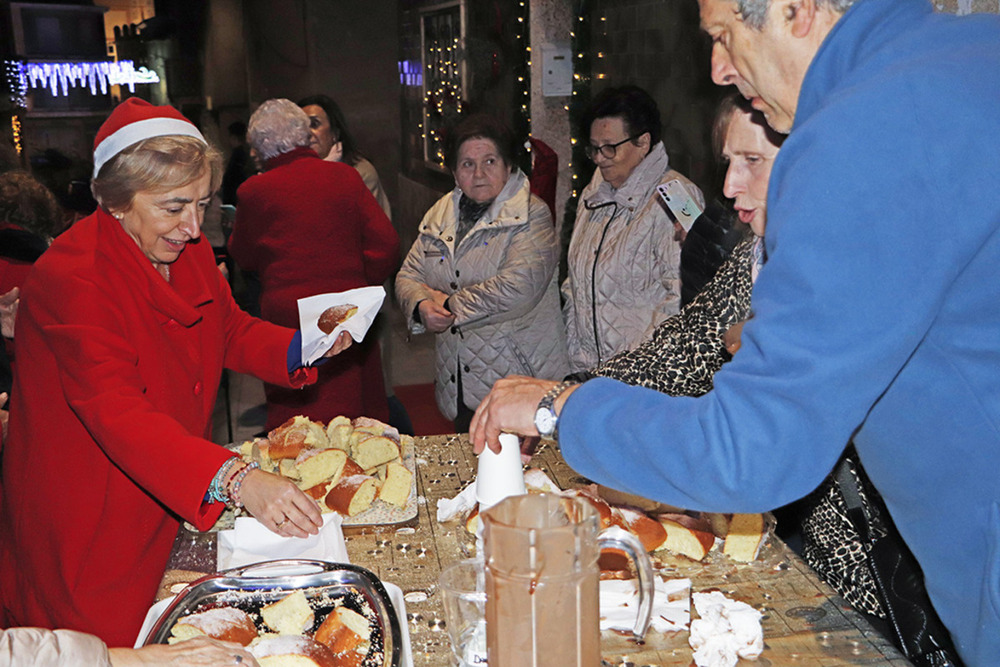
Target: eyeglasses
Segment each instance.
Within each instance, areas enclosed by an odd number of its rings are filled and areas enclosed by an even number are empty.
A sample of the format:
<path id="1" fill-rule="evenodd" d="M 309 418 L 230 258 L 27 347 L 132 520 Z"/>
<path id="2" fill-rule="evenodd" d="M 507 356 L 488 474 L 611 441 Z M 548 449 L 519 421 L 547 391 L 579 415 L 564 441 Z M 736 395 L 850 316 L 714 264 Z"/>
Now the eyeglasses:
<path id="1" fill-rule="evenodd" d="M 617 148 L 627 142 L 635 140 L 639 135 L 628 137 L 619 142 L 612 144 L 606 144 L 599 146 L 594 146 L 589 144 L 585 147 L 585 151 L 589 159 L 594 160 L 598 152 L 607 159 L 613 159 L 617 153 Z"/>

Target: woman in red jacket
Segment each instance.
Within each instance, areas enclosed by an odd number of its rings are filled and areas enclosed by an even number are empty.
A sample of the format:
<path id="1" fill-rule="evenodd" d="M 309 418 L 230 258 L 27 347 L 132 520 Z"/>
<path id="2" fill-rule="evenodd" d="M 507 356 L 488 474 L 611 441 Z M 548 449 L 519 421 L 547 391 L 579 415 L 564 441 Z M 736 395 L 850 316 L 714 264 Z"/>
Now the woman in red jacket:
<path id="1" fill-rule="evenodd" d="M 264 319 L 285 326 L 298 326 L 298 298 L 385 283 L 399 264 L 399 240 L 394 228 L 355 169 L 343 163 L 322 161 L 310 145 L 312 140 L 307 113 L 288 99 L 275 99 L 264 102 L 249 120 L 248 139 L 266 171 L 245 181 L 238 191 L 239 205 L 229 245 L 230 253 L 242 270 L 256 272 L 261 282 L 261 314 Z M 350 417 L 366 416 L 388 421 L 388 407 L 377 340 L 372 335 L 346 353 L 318 367 L 319 382 L 301 391 L 272 384 L 265 385 L 268 408 L 267 428 L 271 430 L 296 414 L 325 422 L 340 414 Z"/>
<path id="2" fill-rule="evenodd" d="M 182 518 L 201 530 L 209 529 L 227 504 L 240 506 L 278 534 L 303 537 L 317 532 L 322 520 L 315 502 L 288 481 L 248 465 L 208 440 L 216 395 L 223 366 L 273 382 L 297 387 L 315 380 L 315 369 L 301 367 L 298 332 L 258 320 L 239 310 L 206 242 L 199 242 L 202 214 L 221 177 L 221 159 L 192 124 L 171 107 L 156 107 L 132 97 L 114 110 L 95 138 L 93 190 L 101 208 L 63 233 L 36 262 L 22 289 L 15 331 L 21 365 L 16 369 L 7 443 L 3 450 L 0 531 L 0 625 L 75 629 L 95 634 L 111 646 L 131 646 L 154 598 Z M 328 354 L 336 354 L 351 343 L 341 338 Z"/>

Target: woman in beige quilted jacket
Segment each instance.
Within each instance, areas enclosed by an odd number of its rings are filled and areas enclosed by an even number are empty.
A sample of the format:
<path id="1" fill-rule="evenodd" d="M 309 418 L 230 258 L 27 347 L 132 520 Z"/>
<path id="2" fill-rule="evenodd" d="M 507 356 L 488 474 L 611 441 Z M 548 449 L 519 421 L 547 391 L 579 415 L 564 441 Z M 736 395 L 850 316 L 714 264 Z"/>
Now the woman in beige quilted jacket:
<path id="1" fill-rule="evenodd" d="M 232 666 L 257 667 L 257 663 L 251 654 L 238 644 L 202 637 L 170 645 L 150 645 L 138 649 L 122 648 L 109 649 L 103 641 L 94 635 L 70 630 L 50 630 L 39 628 L 0 629 L 0 667 L 76 667 L 84 665 L 91 667 L 154 667 L 172 665 L 184 665 L 190 667 Z"/>
<path id="2" fill-rule="evenodd" d="M 466 432 L 474 410 L 497 379 L 512 374 L 561 379 L 568 371 L 565 335 L 560 313 L 556 274 L 559 251 L 552 216 L 545 202 L 531 194 L 527 177 L 514 166 L 515 145 L 510 130 L 494 117 L 478 114 L 464 119 L 451 134 L 448 159 L 457 187 L 431 207 L 418 228 L 418 235 L 396 278 L 396 294 L 412 333 L 433 332 L 436 336 L 436 400 L 441 413 L 453 421 L 457 432 Z"/>
<path id="3" fill-rule="evenodd" d="M 582 122 L 589 136 L 587 151 L 597 168 L 591 181 L 581 194 L 568 253 L 568 275 L 562 287 L 571 368 L 573 372 L 587 370 L 648 339 L 659 322 L 678 312 L 680 304 L 680 250 L 684 231 L 657 192 L 657 186 L 675 181 L 699 208 L 705 207 L 702 192 L 684 176 L 670 167 L 668 156 L 660 139 L 661 123 L 656 102 L 643 90 L 633 85 L 603 90 L 592 102 Z"/>

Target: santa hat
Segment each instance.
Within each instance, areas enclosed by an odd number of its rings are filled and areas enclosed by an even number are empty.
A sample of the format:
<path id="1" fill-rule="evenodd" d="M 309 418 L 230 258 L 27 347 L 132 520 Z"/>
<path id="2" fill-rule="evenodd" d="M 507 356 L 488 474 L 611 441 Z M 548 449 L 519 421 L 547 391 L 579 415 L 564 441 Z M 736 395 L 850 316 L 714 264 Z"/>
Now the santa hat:
<path id="1" fill-rule="evenodd" d="M 170 106 L 155 106 L 137 97 L 131 97 L 117 106 L 102 125 L 95 138 L 93 176 L 96 178 L 102 166 L 116 155 L 135 143 L 152 137 L 172 135 L 180 135 L 193 137 L 207 144 L 199 130 L 177 110 Z"/>

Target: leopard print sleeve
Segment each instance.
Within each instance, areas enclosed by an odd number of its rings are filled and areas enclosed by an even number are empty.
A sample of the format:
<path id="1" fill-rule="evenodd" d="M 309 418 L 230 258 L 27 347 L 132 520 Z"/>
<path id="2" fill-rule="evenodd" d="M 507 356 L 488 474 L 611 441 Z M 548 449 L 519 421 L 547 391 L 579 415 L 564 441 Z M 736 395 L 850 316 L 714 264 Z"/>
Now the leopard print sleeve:
<path id="1" fill-rule="evenodd" d="M 697 396 L 712 390 L 714 373 L 730 358 L 721 337 L 732 325 L 746 318 L 749 310 L 752 287 L 752 250 L 755 237 L 749 233 L 736 247 L 710 283 L 686 306 L 677 314 L 663 321 L 655 330 L 651 338 L 637 347 L 619 354 L 592 370 L 593 374 L 652 389 L 671 395 Z"/>

